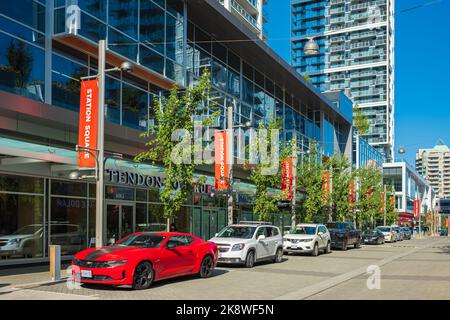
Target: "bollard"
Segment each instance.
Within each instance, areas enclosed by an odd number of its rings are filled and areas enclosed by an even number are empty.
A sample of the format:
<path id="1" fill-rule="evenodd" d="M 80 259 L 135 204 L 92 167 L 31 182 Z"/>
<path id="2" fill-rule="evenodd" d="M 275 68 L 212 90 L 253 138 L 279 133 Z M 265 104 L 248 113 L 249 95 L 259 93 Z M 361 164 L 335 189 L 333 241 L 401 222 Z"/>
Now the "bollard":
<path id="1" fill-rule="evenodd" d="M 50 268 L 50 274 L 52 281 L 57 281 L 61 280 L 61 246 L 59 245 L 50 245 L 49 248 Z"/>

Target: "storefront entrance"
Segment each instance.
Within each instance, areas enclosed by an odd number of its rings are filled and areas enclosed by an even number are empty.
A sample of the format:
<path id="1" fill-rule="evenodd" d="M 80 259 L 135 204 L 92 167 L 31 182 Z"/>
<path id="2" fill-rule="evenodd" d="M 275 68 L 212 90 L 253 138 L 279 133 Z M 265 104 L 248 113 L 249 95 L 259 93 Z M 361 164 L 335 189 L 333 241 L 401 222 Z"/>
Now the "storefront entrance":
<path id="1" fill-rule="evenodd" d="M 135 230 L 135 204 L 110 203 L 106 203 L 106 214 L 107 236 L 107 240 L 108 244 L 111 244 L 126 236 L 131 233 Z"/>
<path id="2" fill-rule="evenodd" d="M 220 230 L 226 226 L 227 221 L 226 210 L 224 209 L 209 209 L 194 208 L 191 223 L 192 227 L 192 233 L 206 240 L 213 238 Z"/>

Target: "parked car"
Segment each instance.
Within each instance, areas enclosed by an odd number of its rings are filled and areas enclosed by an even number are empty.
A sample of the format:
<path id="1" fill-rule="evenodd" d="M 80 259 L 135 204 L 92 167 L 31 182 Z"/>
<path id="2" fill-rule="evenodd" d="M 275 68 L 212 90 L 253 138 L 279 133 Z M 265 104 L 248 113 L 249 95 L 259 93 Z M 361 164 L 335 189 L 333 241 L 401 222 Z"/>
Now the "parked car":
<path id="1" fill-rule="evenodd" d="M 325 225 L 319 224 L 298 224 L 294 230 L 284 236 L 283 241 L 283 245 L 284 253 L 308 253 L 314 256 L 318 256 L 321 249 L 326 253 L 331 253 L 331 237 L 329 232 Z"/>
<path id="2" fill-rule="evenodd" d="M 404 239 L 405 240 L 411 240 L 412 236 L 411 229 L 408 227 L 400 227 L 401 231 L 403 231 Z"/>
<path id="3" fill-rule="evenodd" d="M 209 278 L 217 264 L 218 254 L 218 249 L 215 243 L 205 241 L 190 234 L 183 233 L 153 232 L 136 232 L 120 240 L 113 245 L 99 249 L 87 249 L 75 254 L 72 264 L 72 276 L 74 280 L 83 283 L 89 283 L 107 285 L 130 285 L 137 290 L 149 288 L 154 281 L 193 274 L 197 274 L 202 278 Z"/>
<path id="4" fill-rule="evenodd" d="M 393 228 L 396 233 L 396 237 L 397 241 L 403 241 L 404 239 L 403 232 L 399 229 L 401 228 L 397 226 L 393 226 Z"/>
<path id="5" fill-rule="evenodd" d="M 368 230 L 364 231 L 363 236 L 363 242 L 366 244 L 383 244 L 385 243 L 385 239 L 384 235 L 380 230 L 376 229 L 372 230 Z"/>
<path id="6" fill-rule="evenodd" d="M 209 241 L 216 243 L 219 248 L 219 257 L 218 262 L 224 264 L 241 264 L 248 268 L 252 268 L 256 262 L 267 260 L 271 260 L 276 263 L 281 262 L 283 254 L 283 238 L 280 229 L 270 223 L 258 222 L 251 222 L 248 221 L 237 224 L 229 225 L 223 229 L 213 238 Z"/>
<path id="7" fill-rule="evenodd" d="M 381 226 L 377 227 L 377 229 L 382 232 L 384 236 L 385 242 L 390 242 L 390 243 L 398 241 L 397 240 L 397 234 L 392 226 Z"/>
<path id="8" fill-rule="evenodd" d="M 362 238 L 362 231 L 358 229 L 354 228 L 353 223 L 349 222 L 334 222 L 328 223 L 326 225 L 330 233 L 331 239 L 331 248 L 338 248 L 342 250 L 347 250 L 348 245 L 352 245 L 356 248 L 359 248 L 361 246 Z"/>

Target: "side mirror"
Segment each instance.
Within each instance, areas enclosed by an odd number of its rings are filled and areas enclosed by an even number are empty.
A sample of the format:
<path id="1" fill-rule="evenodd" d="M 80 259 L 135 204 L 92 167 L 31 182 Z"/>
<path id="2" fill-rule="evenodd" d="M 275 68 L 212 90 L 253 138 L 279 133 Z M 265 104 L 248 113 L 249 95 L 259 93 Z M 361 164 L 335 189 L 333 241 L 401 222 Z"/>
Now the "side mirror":
<path id="1" fill-rule="evenodd" d="M 267 238 L 263 235 L 261 235 L 258 237 L 258 241 L 262 241 L 266 239 Z"/>

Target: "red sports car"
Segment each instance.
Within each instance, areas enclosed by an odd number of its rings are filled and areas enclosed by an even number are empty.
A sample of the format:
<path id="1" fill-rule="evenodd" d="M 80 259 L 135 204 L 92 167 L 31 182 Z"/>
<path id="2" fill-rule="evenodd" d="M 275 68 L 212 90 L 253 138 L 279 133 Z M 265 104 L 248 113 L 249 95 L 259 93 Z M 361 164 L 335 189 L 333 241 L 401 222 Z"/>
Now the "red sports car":
<path id="1" fill-rule="evenodd" d="M 73 280 L 83 283 L 89 283 L 115 285 L 130 285 L 135 289 L 146 289 L 150 287 L 153 281 L 161 280 L 185 275 L 196 274 L 203 278 L 209 277 L 217 264 L 218 256 L 218 248 L 215 243 L 205 241 L 190 234 L 161 232 L 157 233 L 149 232 L 136 232 L 120 240 L 113 245 L 99 249 L 87 249 L 76 254 L 72 263 L 72 272 Z"/>

